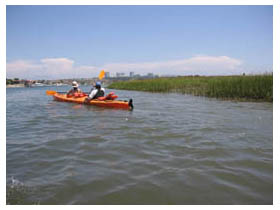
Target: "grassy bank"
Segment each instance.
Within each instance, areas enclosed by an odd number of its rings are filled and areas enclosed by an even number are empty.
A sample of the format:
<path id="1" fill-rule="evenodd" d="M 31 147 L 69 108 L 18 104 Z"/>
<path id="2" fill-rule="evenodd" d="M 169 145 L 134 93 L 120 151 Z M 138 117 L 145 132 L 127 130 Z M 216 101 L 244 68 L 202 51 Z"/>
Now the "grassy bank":
<path id="1" fill-rule="evenodd" d="M 198 96 L 203 96 L 219 98 L 224 99 L 229 99 L 245 101 L 264 101 L 273 102 L 273 74 L 266 74 L 264 75 L 236 76 L 200 76 L 196 77 L 190 76 L 183 77 L 163 78 L 159 78 L 143 80 L 133 80 L 121 82 L 112 83 L 108 88 L 116 89 L 131 90 L 145 91 L 156 92 L 174 92 L 186 94 L 190 94 Z"/>

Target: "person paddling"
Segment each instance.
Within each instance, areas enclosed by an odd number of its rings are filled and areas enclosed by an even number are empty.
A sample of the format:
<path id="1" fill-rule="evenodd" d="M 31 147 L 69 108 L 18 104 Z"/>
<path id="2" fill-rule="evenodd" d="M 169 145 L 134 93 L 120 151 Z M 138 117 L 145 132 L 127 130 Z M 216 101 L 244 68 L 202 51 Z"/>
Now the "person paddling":
<path id="1" fill-rule="evenodd" d="M 75 94 L 82 93 L 81 89 L 78 88 L 79 86 L 77 82 L 75 81 L 73 81 L 72 84 L 72 89 L 67 92 L 67 96 L 74 96 Z"/>
<path id="2" fill-rule="evenodd" d="M 89 102 L 90 100 L 97 99 L 99 97 L 103 97 L 105 94 L 105 89 L 101 87 L 101 82 L 97 81 L 99 82 L 96 82 L 94 87 L 92 88 L 88 97 L 86 99 L 85 97 L 85 102 Z"/>

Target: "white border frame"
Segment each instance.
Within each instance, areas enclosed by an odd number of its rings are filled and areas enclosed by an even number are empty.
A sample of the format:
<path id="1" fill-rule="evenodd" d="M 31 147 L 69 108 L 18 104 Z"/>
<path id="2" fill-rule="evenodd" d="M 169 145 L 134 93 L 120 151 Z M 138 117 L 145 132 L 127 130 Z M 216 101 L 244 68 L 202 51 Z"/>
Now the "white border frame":
<path id="1" fill-rule="evenodd" d="M 1 70 L 5 72 L 0 74 L 1 84 L 0 92 L 1 96 L 0 111 L 0 117 L 1 121 L 0 128 L 0 161 L 1 159 L 0 168 L 1 185 L 0 198 L 0 206 L 6 208 L 23 208 L 23 206 L 6 206 L 6 89 L 5 84 L 6 72 L 6 5 L 273 5 L 273 70 L 274 68 L 273 76 L 274 80 L 273 85 L 274 94 L 273 111 L 273 206 L 254 206 L 254 208 L 259 209 L 259 208 L 263 209 L 279 207 L 280 203 L 280 185 L 279 181 L 280 173 L 280 164 L 279 160 L 280 152 L 280 135 L 279 130 L 275 127 L 280 125 L 279 117 L 280 97 L 280 83 L 279 85 L 280 67 L 279 61 L 280 55 L 280 33 L 279 29 L 280 25 L 280 0 L 196 0 L 187 0 L 189 1 L 181 0 L 136 0 L 132 1 L 126 0 L 119 0 L 115 1 L 111 0 L 81 0 L 79 1 L 67 0 L 0 0 L 0 47 L 0 64 Z M 238 206 L 234 205 L 230 206 L 217 206 L 204 206 L 209 209 L 232 208 L 248 208 L 248 206 Z M 131 209 L 131 206 L 105 206 L 108 208 Z M 133 208 L 140 209 L 148 207 L 145 206 L 133 206 Z M 174 206 L 178 209 L 185 209 L 185 206 Z M 201 208 L 201 206 L 190 206 L 192 209 Z M 170 208 L 170 206 L 160 206 L 161 209 Z M 36 208 L 39 206 L 27 206 L 27 208 Z M 105 207 L 103 206 L 93 206 L 98 209 Z M 92 208 L 85 206 L 79 206 L 79 208 Z M 40 208 L 49 208 L 49 206 L 40 206 Z M 76 206 L 67 206 L 67 208 L 76 208 Z M 151 208 L 158 207 L 156 206 L 152 206 Z"/>

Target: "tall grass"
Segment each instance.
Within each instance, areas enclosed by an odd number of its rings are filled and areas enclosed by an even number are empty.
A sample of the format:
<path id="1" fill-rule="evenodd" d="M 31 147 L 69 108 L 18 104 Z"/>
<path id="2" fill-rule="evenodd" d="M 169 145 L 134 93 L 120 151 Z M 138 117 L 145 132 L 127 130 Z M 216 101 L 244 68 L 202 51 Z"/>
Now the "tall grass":
<path id="1" fill-rule="evenodd" d="M 114 89 L 133 90 L 143 91 L 158 92 L 176 92 L 186 94 L 190 94 L 198 96 L 203 96 L 219 98 L 225 99 L 229 99 L 251 101 L 266 101 L 273 102 L 273 74 L 266 74 L 264 75 L 234 76 L 201 76 L 195 77 L 191 76 L 181 77 L 164 78 L 160 78 L 141 80 L 133 80 L 121 82 L 116 82 L 107 87 Z"/>

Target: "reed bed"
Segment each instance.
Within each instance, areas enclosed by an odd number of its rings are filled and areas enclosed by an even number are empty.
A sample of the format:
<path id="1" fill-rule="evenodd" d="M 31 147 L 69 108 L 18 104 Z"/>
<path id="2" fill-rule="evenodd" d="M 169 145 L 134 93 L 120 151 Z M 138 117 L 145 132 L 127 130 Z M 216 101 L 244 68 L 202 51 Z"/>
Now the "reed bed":
<path id="1" fill-rule="evenodd" d="M 154 92 L 173 92 L 187 94 L 191 94 L 197 96 L 204 96 L 218 98 L 223 99 L 227 99 L 243 101 L 262 101 L 273 102 L 273 74 L 265 74 L 263 75 L 234 76 L 200 76 L 170 77 L 150 79 L 134 80 L 119 82 L 112 83 L 108 88 L 116 89 L 129 90 L 145 91 Z"/>

